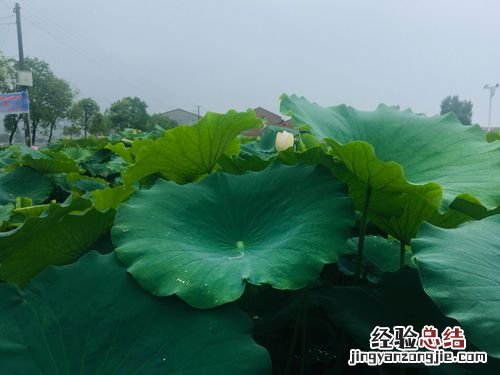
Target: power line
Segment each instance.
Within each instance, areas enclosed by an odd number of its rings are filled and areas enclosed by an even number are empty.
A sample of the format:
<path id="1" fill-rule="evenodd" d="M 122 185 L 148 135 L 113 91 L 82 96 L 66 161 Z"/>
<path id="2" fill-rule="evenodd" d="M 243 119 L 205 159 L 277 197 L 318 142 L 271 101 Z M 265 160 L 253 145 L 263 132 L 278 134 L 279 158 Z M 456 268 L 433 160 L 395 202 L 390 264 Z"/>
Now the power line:
<path id="1" fill-rule="evenodd" d="M 116 70 L 112 70 L 108 66 L 104 66 L 97 60 L 90 57 L 96 53 L 96 51 L 89 50 L 81 47 L 86 44 L 85 39 L 81 38 L 79 34 L 72 31 L 67 27 L 63 26 L 57 22 L 51 17 L 47 15 L 41 15 L 43 11 L 38 8 L 40 10 L 34 14 L 25 11 L 24 18 L 34 26 L 48 34 L 51 38 L 64 45 L 68 48 L 81 55 L 98 67 L 102 70 L 109 72 L 120 80 L 128 83 L 133 87 L 142 91 L 147 87 L 145 86 L 140 87 L 127 77 L 117 73 Z M 158 85 L 154 82 L 148 81 L 148 87 L 152 86 L 161 92 L 167 93 L 171 97 L 179 98 L 179 94 L 175 94 L 166 88 Z M 160 108 L 164 106 L 165 102 L 153 95 L 153 100 Z M 97 51 L 98 55 L 105 55 L 106 51 L 102 50 L 101 52 Z M 80 46 L 78 49 L 74 47 L 75 44 Z M 137 71 L 134 75 L 138 76 Z M 29 17 L 25 16 L 27 12 Z M 36 6 L 32 8 L 36 10 Z M 37 21 L 33 19 L 37 17 Z M 141 81 L 145 81 L 144 77 Z"/>
<path id="2" fill-rule="evenodd" d="M 7 42 L 10 32 L 11 28 L 10 25 L 9 25 L 5 34 L 5 36 L 3 40 L 0 45 L 0 50 L 3 50 L 5 46 L 5 45 Z"/>
<path id="3" fill-rule="evenodd" d="M 2 0 L 2 2 L 4 6 L 4 8 L 12 10 L 13 8 L 14 10 L 14 4 L 9 4 L 6 0 Z"/>
<path id="4" fill-rule="evenodd" d="M 24 9 L 23 18 L 29 23 L 49 36 L 58 43 L 64 46 L 88 62 L 99 68 L 99 70 L 108 79 L 112 77 L 121 82 L 125 82 L 130 86 L 142 92 L 149 88 L 153 87 L 160 92 L 166 93 L 170 98 L 185 99 L 177 93 L 175 94 L 169 89 L 159 85 L 154 81 L 149 81 L 147 85 L 141 86 L 137 84 L 128 77 L 121 74 L 102 63 L 102 59 L 93 58 L 96 54 L 100 56 L 106 55 L 106 50 L 101 49 L 97 51 L 89 49 L 84 47 L 88 42 L 82 35 L 70 28 L 59 23 L 46 9 L 38 7 L 31 3 L 29 8 Z M 152 96 L 151 100 L 161 109 L 166 102 L 157 96 Z M 135 76 L 140 79 L 138 72 L 134 72 Z M 7 0 L 0 0 L 5 4 Z M 146 81 L 143 77 L 141 81 Z"/>
<path id="5" fill-rule="evenodd" d="M 40 30 L 44 32 L 57 42 L 72 50 L 74 53 L 78 54 L 83 57 L 89 62 L 90 62 L 100 69 L 101 72 L 104 73 L 104 71 L 113 75 L 121 81 L 124 81 L 136 89 L 142 91 L 145 87 L 141 87 L 130 80 L 126 77 L 120 74 L 108 67 L 102 64 L 90 56 L 89 54 L 82 50 L 74 47 L 69 41 L 69 43 L 61 39 L 53 33 L 43 26 L 42 26 L 37 22 L 25 16 L 23 18 L 31 24 Z M 104 75 L 109 76 L 109 74 Z M 160 104 L 159 102 L 155 104 Z"/>

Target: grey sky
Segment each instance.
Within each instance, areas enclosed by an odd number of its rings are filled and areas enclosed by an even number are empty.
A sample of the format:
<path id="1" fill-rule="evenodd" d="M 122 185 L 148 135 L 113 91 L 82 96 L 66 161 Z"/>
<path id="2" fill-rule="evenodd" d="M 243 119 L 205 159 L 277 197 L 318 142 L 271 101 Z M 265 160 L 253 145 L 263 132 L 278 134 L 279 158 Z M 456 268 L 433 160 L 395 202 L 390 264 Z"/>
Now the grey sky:
<path id="1" fill-rule="evenodd" d="M 92 96 L 105 108 L 113 101 L 126 96 L 139 96 L 148 103 L 150 112 L 162 112 L 178 107 L 193 111 L 198 103 L 204 111 L 244 110 L 250 107 L 262 106 L 277 112 L 279 107 L 279 96 L 283 93 L 302 95 L 323 105 L 347 104 L 365 110 L 372 110 L 381 102 L 432 115 L 438 113 L 440 101 L 447 95 L 457 94 L 474 102 L 474 121 L 487 125 L 488 93 L 482 85 L 500 81 L 500 1 L 426 0 L 421 1 L 387 0 L 358 1 L 238 0 L 104 0 L 21 0 L 25 53 L 46 60 L 57 74 L 79 89 L 82 97 Z M 0 49 L 8 56 L 17 56 L 15 27 L 0 26 Z M 0 24 L 10 15 L 15 1 L 0 0 Z M 493 100 L 493 125 L 500 125 L 500 90 Z"/>

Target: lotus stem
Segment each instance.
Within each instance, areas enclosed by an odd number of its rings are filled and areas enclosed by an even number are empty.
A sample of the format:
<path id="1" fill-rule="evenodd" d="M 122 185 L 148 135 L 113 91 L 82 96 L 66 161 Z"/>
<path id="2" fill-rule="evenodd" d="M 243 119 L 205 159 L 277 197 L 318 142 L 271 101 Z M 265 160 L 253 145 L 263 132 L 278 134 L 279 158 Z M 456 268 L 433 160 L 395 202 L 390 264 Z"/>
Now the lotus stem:
<path id="1" fill-rule="evenodd" d="M 399 267 L 400 271 L 404 266 L 405 260 L 405 246 L 406 246 L 405 242 L 401 240 L 400 243 L 400 262 Z"/>
<path id="2" fill-rule="evenodd" d="M 291 364 L 292 366 L 293 357 L 297 341 L 299 328 L 301 323 L 302 314 L 302 310 L 299 310 L 299 315 L 295 323 L 291 341 L 290 346 L 289 352 L 285 369 L 284 374 L 286 375 L 290 374 Z"/>
<path id="3" fill-rule="evenodd" d="M 301 353 L 300 374 L 305 375 L 305 363 L 307 335 L 307 329 L 308 307 L 308 288 L 306 288 L 305 292 L 304 290 L 302 305 L 303 309 L 301 321 Z"/>
<path id="4" fill-rule="evenodd" d="M 362 275 L 363 265 L 364 251 L 364 247 L 368 217 L 368 210 L 370 202 L 371 196 L 371 187 L 367 186 L 365 201 L 362 213 L 362 219 L 361 219 L 359 236 L 358 245 L 357 260 L 356 267 L 355 284 L 359 284 Z"/>
<path id="5" fill-rule="evenodd" d="M 303 375 L 305 372 L 305 366 L 306 326 L 308 307 L 308 287 L 303 292 L 302 297 L 302 301 L 295 324 L 286 365 L 284 373 L 286 375 L 290 374 L 294 354 L 299 332 L 299 328 L 301 332 L 301 353 L 300 374 Z"/>

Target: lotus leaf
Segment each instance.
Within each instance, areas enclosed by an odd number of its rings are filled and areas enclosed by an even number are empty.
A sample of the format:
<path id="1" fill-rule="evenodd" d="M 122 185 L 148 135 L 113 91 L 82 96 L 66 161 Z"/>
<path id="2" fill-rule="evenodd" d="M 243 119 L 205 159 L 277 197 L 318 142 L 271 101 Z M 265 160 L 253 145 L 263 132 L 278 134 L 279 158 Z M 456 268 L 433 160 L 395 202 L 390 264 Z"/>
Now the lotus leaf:
<path id="1" fill-rule="evenodd" d="M 444 314 L 459 321 L 464 328 L 467 338 L 491 355 L 500 358 L 500 293 L 500 244 L 498 240 L 498 229 L 500 225 L 500 215 L 495 215 L 477 222 L 466 223 L 455 229 L 444 229 L 435 227 L 429 224 L 424 224 L 417 238 L 412 241 L 412 247 L 424 289 L 439 307 Z"/>
<path id="2" fill-rule="evenodd" d="M 191 308 L 176 298 L 160 299 L 152 296 L 140 288 L 119 263 L 113 254 L 104 256 L 91 252 L 72 265 L 61 267 L 50 267 L 34 279 L 24 291 L 11 284 L 0 285 L 0 359 L 2 374 L 133 374 L 182 374 L 187 375 L 210 374 L 270 374 L 270 361 L 266 350 L 253 342 L 251 335 L 251 321 L 242 312 L 232 308 L 201 312 Z"/>
<path id="3" fill-rule="evenodd" d="M 335 262 L 339 253 L 343 252 L 353 221 L 353 210 L 341 184 L 325 168 L 301 165 L 287 166 L 276 163 L 261 172 L 238 176 L 216 173 L 195 184 L 179 185 L 172 182 L 160 181 L 151 190 L 137 192 L 129 201 L 119 207 L 112 235 L 118 257 L 143 287 L 156 295 L 165 296 L 176 294 L 194 307 L 208 308 L 239 299 L 244 290 L 246 281 L 253 284 L 268 284 L 278 289 L 301 289 L 318 277 L 324 264 Z"/>

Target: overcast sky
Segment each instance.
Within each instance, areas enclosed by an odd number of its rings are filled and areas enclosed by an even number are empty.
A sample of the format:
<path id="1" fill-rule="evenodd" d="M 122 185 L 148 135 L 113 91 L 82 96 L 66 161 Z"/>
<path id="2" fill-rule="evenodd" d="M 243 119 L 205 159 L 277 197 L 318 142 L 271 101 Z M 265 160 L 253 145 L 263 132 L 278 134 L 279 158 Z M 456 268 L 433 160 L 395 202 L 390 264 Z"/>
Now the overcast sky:
<path id="1" fill-rule="evenodd" d="M 105 108 L 112 102 L 126 96 L 137 96 L 148 102 L 150 114 L 180 107 L 194 112 L 197 104 L 205 111 L 223 112 L 232 108 L 239 110 L 261 106 L 277 112 L 281 93 L 301 95 L 324 106 L 344 103 L 365 110 L 373 110 L 380 102 L 432 115 L 438 113 L 441 100 L 449 94 L 473 101 L 473 121 L 487 125 L 489 95 L 482 85 L 500 82 L 500 0 L 426 0 L 414 1 L 392 0 L 341 1 L 329 0 L 99 0 L 21 0 L 25 55 L 38 57 L 48 62 L 55 73 L 79 89 L 81 97 L 92 96 Z M 0 25 L 0 49 L 6 56 L 17 57 L 15 25 Z M 0 0 L 0 24 L 9 21 L 15 1 Z M 500 126 L 500 90 L 493 100 L 492 124 Z"/>

